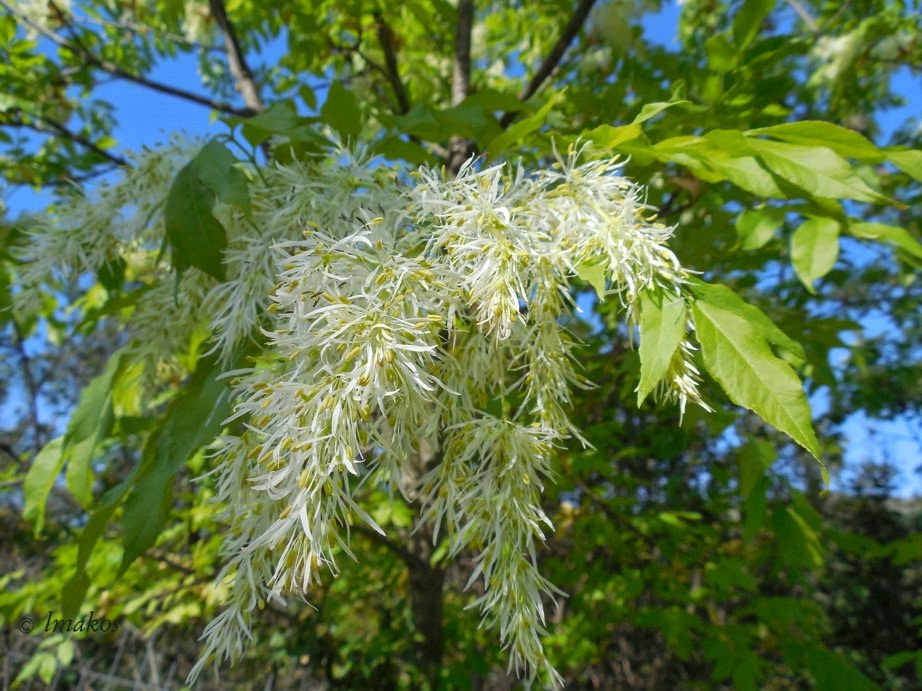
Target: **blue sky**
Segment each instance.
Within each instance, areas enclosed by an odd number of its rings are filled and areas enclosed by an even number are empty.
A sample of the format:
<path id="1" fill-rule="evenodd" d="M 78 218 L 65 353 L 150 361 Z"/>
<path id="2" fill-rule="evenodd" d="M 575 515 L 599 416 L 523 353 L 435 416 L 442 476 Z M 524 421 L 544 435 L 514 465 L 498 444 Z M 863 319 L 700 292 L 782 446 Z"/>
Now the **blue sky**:
<path id="1" fill-rule="evenodd" d="M 120 149 L 136 149 L 168 139 L 171 133 L 178 131 L 203 135 L 218 131 L 213 115 L 207 108 L 158 94 L 125 81 L 113 80 L 95 90 L 97 96 L 113 104 L 119 124 L 114 133 Z M 845 459 L 851 465 L 867 459 L 892 462 L 903 474 L 898 482 L 903 496 L 922 494 L 922 477 L 913 470 L 922 463 L 922 430 L 915 429 L 904 419 L 890 421 L 870 420 L 862 415 L 855 415 L 845 424 L 849 440 Z M 885 142 L 909 117 L 918 119 L 922 109 L 922 91 L 917 77 L 904 68 L 893 77 L 894 91 L 905 95 L 906 105 L 878 113 Z M 648 38 L 673 49 L 678 47 L 677 30 L 680 7 L 676 2 L 664 2 L 660 13 L 646 15 L 641 22 Z M 194 56 L 182 56 L 176 59 L 164 61 L 157 66 L 151 75 L 153 79 L 195 91 L 202 90 Z M 41 209 L 51 197 L 26 189 L 19 189 L 5 199 L 13 216 L 21 211 Z M 278 41 L 267 47 L 257 61 L 272 65 L 284 51 L 284 42 Z M 814 406 L 823 406 L 822 395 L 814 397 Z M 881 325 L 868 324 L 873 329 Z"/>

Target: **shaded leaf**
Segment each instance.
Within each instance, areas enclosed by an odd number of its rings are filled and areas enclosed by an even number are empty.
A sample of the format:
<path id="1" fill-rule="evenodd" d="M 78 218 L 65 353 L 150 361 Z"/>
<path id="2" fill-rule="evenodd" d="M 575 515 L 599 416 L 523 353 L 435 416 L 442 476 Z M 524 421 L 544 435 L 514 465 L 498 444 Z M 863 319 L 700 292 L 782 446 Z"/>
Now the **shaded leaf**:
<path id="1" fill-rule="evenodd" d="M 563 93 L 562 91 L 552 95 L 536 113 L 515 123 L 504 132 L 490 141 L 486 148 L 493 156 L 498 155 L 530 134 L 538 130 L 544 125 L 548 115 Z"/>
<path id="2" fill-rule="evenodd" d="M 112 404 L 112 393 L 113 383 L 122 365 L 123 352 L 117 351 L 109 360 L 104 371 L 90 382 L 82 392 L 78 403 L 72 414 L 63 439 L 63 454 L 67 463 L 66 482 L 69 490 L 84 508 L 88 507 L 92 500 L 92 490 L 93 474 L 92 463 L 95 450 L 100 443 L 112 430 L 114 419 Z"/>
<path id="3" fill-rule="evenodd" d="M 140 470 L 131 492 L 125 502 L 122 526 L 124 551 L 120 572 L 124 572 L 131 562 L 154 544 L 165 522 L 171 503 L 171 485 L 176 473 L 195 451 L 214 439 L 220 431 L 226 418 L 230 413 L 230 401 L 225 380 L 220 379 L 221 371 L 217 358 L 208 357 L 201 360 L 184 390 L 170 406 L 159 429 L 153 433 L 146 444 Z"/>
<path id="4" fill-rule="evenodd" d="M 345 88 L 340 82 L 334 81 L 330 87 L 325 102 L 321 108 L 320 115 L 322 121 L 328 124 L 345 138 L 356 138 L 361 131 L 362 124 L 358 101 L 353 93 Z"/>
<path id="5" fill-rule="evenodd" d="M 640 304 L 640 342 L 639 351 L 641 366 L 640 382 L 637 390 L 639 407 L 668 371 L 671 361 L 685 334 L 686 328 L 686 306 L 683 298 L 674 296 L 651 295 L 645 290 L 641 295 Z"/>

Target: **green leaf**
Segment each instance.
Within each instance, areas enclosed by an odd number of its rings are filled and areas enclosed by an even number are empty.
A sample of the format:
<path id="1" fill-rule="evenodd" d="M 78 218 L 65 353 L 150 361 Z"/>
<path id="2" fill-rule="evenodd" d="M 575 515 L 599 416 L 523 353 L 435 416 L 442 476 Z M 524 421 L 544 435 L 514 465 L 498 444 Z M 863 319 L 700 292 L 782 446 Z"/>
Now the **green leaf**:
<path id="1" fill-rule="evenodd" d="M 232 195 L 234 190 L 239 184 L 239 178 L 222 167 L 228 160 L 208 144 L 201 150 L 197 156 L 179 172 L 168 193 L 164 212 L 167 238 L 173 248 L 172 257 L 173 264 L 180 273 L 190 267 L 195 267 L 221 281 L 225 279 L 225 268 L 223 262 L 223 252 L 227 244 L 226 230 L 211 212 L 219 192 L 223 195 Z"/>
<path id="2" fill-rule="evenodd" d="M 793 234 L 791 240 L 791 260 L 796 274 L 810 292 L 815 294 L 814 282 L 829 272 L 838 258 L 840 224 L 833 219 L 822 217 L 811 217 L 801 224 Z"/>
<path id="3" fill-rule="evenodd" d="M 754 486 L 747 495 L 743 504 L 743 523 L 742 538 L 744 543 L 749 544 L 763 527 L 767 510 L 767 493 L 770 485 L 769 480 L 764 474 L 756 481 Z"/>
<path id="4" fill-rule="evenodd" d="M 12 683 L 11 688 L 20 688 L 22 682 L 27 681 L 37 675 L 48 688 L 53 680 L 57 665 L 55 656 L 48 652 L 40 649 L 34 653 L 22 667 Z"/>
<path id="5" fill-rule="evenodd" d="M 133 488 L 125 502 L 122 526 L 124 551 L 120 574 L 155 542 L 166 520 L 171 502 L 170 492 L 175 474 L 196 450 L 213 440 L 219 433 L 231 409 L 225 379 L 220 379 L 221 371 L 217 359 L 210 356 L 201 360 L 185 389 L 170 406 L 159 429 L 151 435 L 145 447 L 141 467 Z"/>
<path id="6" fill-rule="evenodd" d="M 691 102 L 687 100 L 677 100 L 668 102 L 658 102 L 645 104 L 632 122 L 632 124 L 640 124 L 654 117 L 660 113 L 672 107 L 681 105 L 690 104 Z"/>
<path id="7" fill-rule="evenodd" d="M 884 160 L 885 154 L 860 133 L 832 123 L 821 121 L 802 121 L 787 123 L 748 131 L 746 135 L 766 135 L 785 142 L 813 147 L 825 147 L 844 157 L 871 163 L 879 163 Z"/>
<path id="8" fill-rule="evenodd" d="M 392 124 L 402 133 L 408 134 L 429 141 L 438 141 L 446 138 L 447 134 L 443 129 L 443 125 L 436 116 L 436 110 L 431 104 L 417 102 L 403 115 L 392 119 Z"/>
<path id="9" fill-rule="evenodd" d="M 782 225 L 787 211 L 781 208 L 766 207 L 759 209 L 745 210 L 737 219 L 735 224 L 741 248 L 747 251 L 759 249 L 769 242 L 776 232 Z"/>
<path id="10" fill-rule="evenodd" d="M 874 190 L 855 174 L 848 162 L 829 148 L 822 146 L 806 146 L 755 138 L 748 138 L 751 148 L 758 153 L 769 169 L 777 175 L 812 195 L 819 197 L 838 199 L 851 199 L 864 202 L 891 205 L 898 204 Z"/>
<path id="11" fill-rule="evenodd" d="M 612 149 L 616 148 L 621 144 L 638 138 L 642 133 L 642 129 L 639 124 L 631 124 L 615 127 L 607 125 L 603 125 L 584 133 L 584 137 L 592 141 L 594 145 L 601 148 Z"/>
<path id="12" fill-rule="evenodd" d="M 498 155 L 530 134 L 538 130 L 544 125 L 548 115 L 554 106 L 563 94 L 563 90 L 552 95 L 536 113 L 514 124 L 501 134 L 490 141 L 486 148 L 493 156 Z"/>
<path id="13" fill-rule="evenodd" d="M 345 88 L 340 82 L 334 81 L 329 90 L 325 101 L 320 112 L 321 120 L 328 124 L 345 138 L 355 139 L 361 131 L 362 124 L 358 101 L 353 93 Z"/>
<path id="14" fill-rule="evenodd" d="M 221 202 L 239 209 L 245 213 L 250 213 L 250 200 L 247 177 L 237 166 L 238 162 L 228 148 L 216 140 L 212 140 L 203 147 L 192 162 L 196 173 L 201 181 Z"/>
<path id="15" fill-rule="evenodd" d="M 297 113 L 294 104 L 288 101 L 279 101 L 271 105 L 266 111 L 246 119 L 231 118 L 227 120 L 232 123 L 241 122 L 243 135 L 254 147 L 258 146 L 274 135 L 286 135 L 300 126 L 302 122 Z"/>
<path id="16" fill-rule="evenodd" d="M 735 65 L 737 52 L 725 32 L 719 32 L 714 34 L 705 42 L 705 46 L 708 60 L 708 67 L 714 72 L 722 74 L 731 70 Z"/>
<path id="17" fill-rule="evenodd" d="M 503 132 L 495 117 L 481 106 L 464 102 L 458 105 L 435 112 L 435 117 L 439 123 L 443 133 L 465 137 L 473 140 L 482 146 Z"/>
<path id="18" fill-rule="evenodd" d="M 754 308 L 740 309 L 732 307 L 732 300 L 712 298 L 717 292 L 696 290 L 699 299 L 692 305 L 698 339 L 700 343 L 705 367 L 727 394 L 733 403 L 752 410 L 768 423 L 789 436 L 818 459 L 819 445 L 812 427 L 810 409 L 800 381 L 791 367 L 771 351 L 769 334 L 776 336 L 774 330 L 766 331 L 765 322 L 770 321 L 763 315 L 757 319 L 752 318 Z"/>
<path id="19" fill-rule="evenodd" d="M 841 689 L 851 691 L 878 691 L 880 687 L 855 667 L 848 659 L 837 653 L 818 647 L 808 649 L 806 657 L 807 667 L 815 682 L 815 688 L 820 691 L 832 691 Z"/>
<path id="20" fill-rule="evenodd" d="M 97 271 L 97 276 L 102 286 L 110 293 L 116 292 L 121 289 L 124 284 L 125 272 L 127 265 L 125 261 L 119 254 L 105 262 Z"/>
<path id="21" fill-rule="evenodd" d="M 817 535 L 807 524 L 799 514 L 787 506 L 780 506 L 774 509 L 772 520 L 772 528 L 775 534 L 781 559 L 785 564 L 796 567 L 817 568 L 822 565 L 823 559 L 820 545 Z"/>
<path id="22" fill-rule="evenodd" d="M 475 105 L 494 112 L 516 112 L 523 109 L 525 105 L 515 94 L 511 93 L 503 92 L 490 88 L 484 88 L 469 96 L 462 101 L 460 105 Z"/>
<path id="23" fill-rule="evenodd" d="M 23 515 L 25 519 L 33 525 L 36 537 L 40 534 L 44 525 L 45 510 L 47 498 L 55 482 L 63 467 L 65 460 L 63 452 L 63 436 L 59 436 L 48 443 L 36 454 L 24 479 L 23 485 L 24 501 Z"/>
<path id="24" fill-rule="evenodd" d="M 433 155 L 422 146 L 412 141 L 406 141 L 396 136 L 387 136 L 375 142 L 373 149 L 376 153 L 393 160 L 403 160 L 416 165 L 429 164 L 431 165 L 434 161 Z"/>
<path id="25" fill-rule="evenodd" d="M 63 584 L 61 593 L 62 611 L 65 617 L 74 617 L 79 610 L 90 584 L 90 579 L 85 569 L 96 544 L 102 536 L 108 522 L 126 493 L 137 472 L 137 465 L 128 478 L 118 485 L 107 491 L 103 496 L 81 532 L 78 541 L 78 553 L 74 576 Z"/>
<path id="26" fill-rule="evenodd" d="M 896 670 L 922 657 L 922 651 L 908 650 L 886 656 L 882 663 L 882 668 L 890 670 Z"/>
<path id="27" fill-rule="evenodd" d="M 671 361 L 685 334 L 686 328 L 686 306 L 683 298 L 675 296 L 651 295 L 645 290 L 641 295 L 640 304 L 640 341 L 639 352 L 641 367 L 640 383 L 637 388 L 639 407 L 668 371 Z"/>
<path id="28" fill-rule="evenodd" d="M 707 181 L 715 182 L 726 180 L 747 191 L 765 198 L 782 198 L 786 196 L 773 176 L 755 155 L 746 138 L 739 130 L 715 130 L 702 137 L 690 136 L 676 137 L 661 141 L 654 146 L 660 160 L 676 162 L 687 167 L 696 175 Z"/>
<path id="29" fill-rule="evenodd" d="M 748 498 L 759 481 L 765 476 L 765 471 L 777 460 L 777 451 L 771 443 L 760 439 L 751 439 L 738 450 L 740 493 L 744 499 Z"/>
<path id="30" fill-rule="evenodd" d="M 595 289 L 600 301 L 604 300 L 606 295 L 606 270 L 604 264 L 582 264 L 576 267 L 576 273 L 579 278 L 587 282 Z"/>
<path id="31" fill-rule="evenodd" d="M 738 53 L 742 52 L 759 32 L 762 22 L 775 7 L 775 0 L 746 0 L 734 18 L 732 26 L 732 31 Z"/>
<path id="32" fill-rule="evenodd" d="M 306 107 L 313 111 L 316 107 L 316 94 L 313 88 L 306 84 L 302 84 L 299 88 L 298 93 Z"/>
<path id="33" fill-rule="evenodd" d="M 918 181 L 922 181 L 922 151 L 916 150 L 901 150 L 887 149 L 887 158 L 898 168 Z"/>
<path id="34" fill-rule="evenodd" d="M 63 439 L 63 455 L 67 462 L 66 481 L 68 488 L 80 504 L 86 509 L 92 501 L 92 490 L 93 474 L 92 463 L 95 450 L 99 444 L 112 430 L 114 419 L 112 404 L 112 393 L 113 383 L 119 372 L 122 365 L 123 351 L 117 351 L 109 360 L 104 371 L 90 382 L 82 392 L 78 403 L 72 414 Z"/>
<path id="35" fill-rule="evenodd" d="M 889 243 L 915 257 L 922 259 L 922 245 L 904 228 L 871 222 L 849 223 L 848 232 L 857 238 L 874 240 Z"/>
<path id="36" fill-rule="evenodd" d="M 747 303 L 734 292 L 725 286 L 718 284 L 708 284 L 701 281 L 693 281 L 691 285 L 692 290 L 696 297 L 726 310 L 740 314 L 759 332 L 760 336 L 772 344 L 786 351 L 797 364 L 804 363 L 805 355 L 803 348 L 800 344 L 789 337 L 770 319 L 759 309 Z"/>

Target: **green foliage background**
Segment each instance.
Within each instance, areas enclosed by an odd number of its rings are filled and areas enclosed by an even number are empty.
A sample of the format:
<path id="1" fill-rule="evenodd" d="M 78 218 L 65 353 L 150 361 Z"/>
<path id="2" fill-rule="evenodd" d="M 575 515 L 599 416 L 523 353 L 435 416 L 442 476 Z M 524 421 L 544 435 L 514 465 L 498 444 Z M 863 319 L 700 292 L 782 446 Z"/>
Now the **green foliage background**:
<path id="1" fill-rule="evenodd" d="M 112 135 L 116 113 L 96 92 L 104 79 L 121 79 L 211 108 L 223 118 L 213 133 L 246 157 L 281 160 L 315 150 L 326 128 L 364 140 L 389 159 L 454 165 L 472 152 L 542 165 L 556 146 L 588 141 L 592 154 L 628 156 L 627 175 L 649 184 L 650 201 L 677 230 L 673 245 L 683 264 L 704 272 L 694 303 L 713 414 L 690 409 L 679 426 L 677 411 L 636 398 L 654 386 L 657 352 L 632 351 L 614 303 L 598 303 L 599 327 L 575 321 L 586 376 L 600 386 L 578 394 L 573 419 L 596 448 L 561 452 L 557 480 L 544 499 L 557 529 L 542 556 L 544 572 L 569 595 L 551 613 L 546 646 L 570 688 L 909 689 L 922 685 L 922 521 L 918 501 L 893 499 L 893 472 L 873 463 L 842 476 L 844 419 L 859 411 L 879 420 L 902 416 L 918 429 L 921 379 L 919 286 L 922 159 L 918 122 L 882 142 L 877 112 L 899 101 L 889 82 L 897 69 L 922 70 L 922 14 L 918 2 L 791 2 L 690 0 L 684 4 L 675 50 L 648 42 L 638 20 L 659 2 L 475 3 L 469 85 L 456 86 L 459 4 L 439 1 L 178 3 L 74 3 L 73 10 L 50 3 L 45 23 L 33 26 L 17 4 L 0 3 L 0 172 L 9 186 L 93 185 L 123 161 Z M 222 528 L 214 522 L 211 481 L 189 482 L 209 467 L 202 449 L 219 431 L 211 410 L 223 389 L 214 361 L 190 357 L 171 394 L 154 409 L 136 410 L 114 316 L 145 299 L 114 258 L 93 277 L 69 277 L 47 287 L 40 314 L 12 312 L 27 218 L 5 218 L 0 233 L 0 296 L 4 394 L 28 402 L 3 427 L 3 591 L 0 608 L 14 678 L 75 686 L 88 669 L 110 669 L 124 637 L 23 635 L 16 627 L 22 616 L 96 611 L 142 637 L 153 636 L 181 679 L 195 659 L 197 635 L 216 610 L 212 586 Z M 364 502 L 391 540 L 356 534 L 358 563 L 343 559 L 344 573 L 286 610 L 267 612 L 246 660 L 227 674 L 233 687 L 295 687 L 309 679 L 342 688 L 509 688 L 503 653 L 468 604 L 469 556 L 449 563 L 440 549 L 422 553 L 411 534 L 417 508 L 369 490 Z M 211 214 L 215 199 L 247 208 L 246 182 L 229 173 L 228 150 L 213 139 L 183 170 L 166 202 L 173 264 L 222 276 L 223 227 Z M 424 641 L 411 603 L 419 572 L 442 578 L 441 650 Z M 192 51 L 198 58 L 203 85 L 194 94 L 154 81 L 150 72 L 160 59 Z M 277 64 L 250 67 L 261 46 L 284 39 L 288 49 Z M 809 419 L 799 379 L 810 395 L 822 391 L 829 405 Z M 39 406 L 71 417 L 59 431 L 39 423 Z M 641 330 L 666 322 L 652 303 L 642 311 Z M 841 480 L 829 494 L 812 452 Z M 895 326 L 873 336 L 870 317 Z"/>

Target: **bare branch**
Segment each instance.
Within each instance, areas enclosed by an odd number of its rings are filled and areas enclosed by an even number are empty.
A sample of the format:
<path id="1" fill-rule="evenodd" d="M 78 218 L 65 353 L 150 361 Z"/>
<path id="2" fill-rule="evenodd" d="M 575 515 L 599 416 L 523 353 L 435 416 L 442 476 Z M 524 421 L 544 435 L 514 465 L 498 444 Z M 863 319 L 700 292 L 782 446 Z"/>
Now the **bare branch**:
<path id="1" fill-rule="evenodd" d="M 6 0 L 0 0 L 0 5 L 24 23 L 57 45 L 69 51 L 89 65 L 114 76 L 150 89 L 157 92 L 166 94 L 208 107 L 221 112 L 245 117 L 254 113 L 250 108 L 241 108 L 212 99 L 208 97 L 128 72 L 114 63 L 100 58 L 85 48 L 70 41 L 59 34 L 36 22 L 13 6 Z"/>
<path id="2" fill-rule="evenodd" d="M 458 18 L 452 80 L 452 106 L 460 103 L 468 96 L 470 88 L 471 62 L 471 39 L 475 9 L 474 0 L 459 0 L 458 7 Z"/>
<path id="3" fill-rule="evenodd" d="M 399 73 L 396 46 L 392 29 L 384 19 L 381 13 L 377 12 L 373 15 L 376 23 L 377 36 L 384 55 L 386 69 L 383 70 L 394 92 L 398 105 L 400 114 L 404 114 L 409 111 L 410 107 L 409 99 Z"/>
<path id="4" fill-rule="evenodd" d="M 519 100 L 525 101 L 535 94 L 557 67 L 572 42 L 579 32 L 588 16 L 596 0 L 581 0 L 559 38 L 543 62 L 519 95 Z M 500 124 L 506 128 L 516 117 L 516 112 L 508 112 L 503 115 Z"/>
<path id="5" fill-rule="evenodd" d="M 223 0 L 209 0 L 209 5 L 211 12 L 222 32 L 230 71 L 235 81 L 236 88 L 243 98 L 244 102 L 249 109 L 255 112 L 262 112 L 265 108 L 261 97 L 259 88 L 249 67 L 233 26 L 228 17 Z"/>
<path id="6" fill-rule="evenodd" d="M 469 95 L 471 71 L 471 38 L 475 12 L 475 5 L 474 0 L 459 0 L 455 50 L 453 64 L 451 105 L 458 105 Z M 448 164 L 448 169 L 453 172 L 457 171 L 463 163 L 474 152 L 474 143 L 462 137 L 451 137 Z"/>

